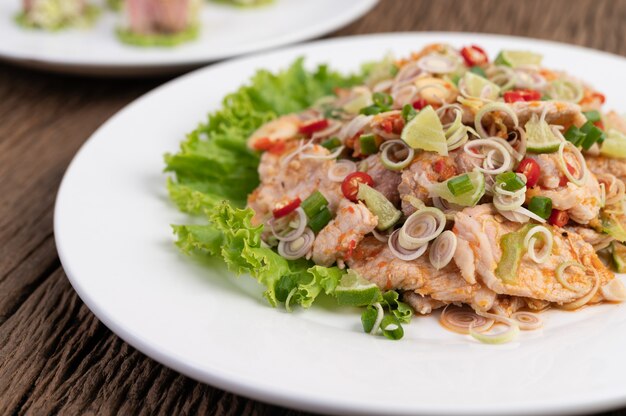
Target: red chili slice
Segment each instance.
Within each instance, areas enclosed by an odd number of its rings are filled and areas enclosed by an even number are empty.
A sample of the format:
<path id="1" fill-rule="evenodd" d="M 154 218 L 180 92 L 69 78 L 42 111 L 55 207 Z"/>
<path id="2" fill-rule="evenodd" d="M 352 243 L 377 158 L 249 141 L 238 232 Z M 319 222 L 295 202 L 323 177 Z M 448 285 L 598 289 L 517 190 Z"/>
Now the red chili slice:
<path id="1" fill-rule="evenodd" d="M 346 198 L 354 202 L 355 202 L 359 199 L 357 197 L 359 185 L 363 183 L 373 187 L 374 182 L 371 176 L 366 173 L 362 172 L 355 172 L 350 174 L 346 177 L 342 183 L 341 188 L 343 193 Z"/>
<path id="2" fill-rule="evenodd" d="M 288 215 L 294 211 L 300 206 L 301 202 L 300 198 L 295 198 L 295 199 L 291 201 L 286 204 L 279 207 L 273 210 L 273 215 L 276 219 L 284 217 Z"/>
<path id="3" fill-rule="evenodd" d="M 562 187 L 567 186 L 569 179 L 564 175 L 563 174 L 560 178 L 559 186 Z M 576 169 L 568 163 L 566 163 L 566 166 L 570 174 L 575 175 L 576 173 Z"/>
<path id="4" fill-rule="evenodd" d="M 525 90 L 519 89 L 521 90 L 516 90 L 508 91 L 504 93 L 504 99 L 506 103 L 512 103 L 522 101 L 537 101 L 541 99 L 541 92 L 534 90 Z"/>
<path id="5" fill-rule="evenodd" d="M 307 121 L 300 126 L 299 131 L 301 133 L 308 136 L 318 131 L 326 129 L 329 125 L 329 121 L 326 119 L 319 119 L 317 120 Z"/>
<path id="6" fill-rule="evenodd" d="M 426 100 L 422 98 L 418 98 L 417 100 L 412 103 L 413 108 L 417 110 L 420 110 L 427 106 L 428 104 Z"/>
<path id="7" fill-rule="evenodd" d="M 534 159 L 526 158 L 522 160 L 517 169 L 517 172 L 525 175 L 526 179 L 526 187 L 530 188 L 534 187 L 538 182 L 541 171 L 539 165 Z"/>
<path id="8" fill-rule="evenodd" d="M 483 65 L 488 63 L 489 61 L 487 54 L 482 48 L 476 45 L 471 45 L 461 49 L 461 54 L 465 61 L 466 65 L 470 67 L 478 65 Z"/>
<path id="9" fill-rule="evenodd" d="M 552 213 L 548 220 L 550 224 L 558 227 L 562 227 L 566 225 L 569 221 L 569 216 L 567 212 L 559 210 L 553 209 Z"/>

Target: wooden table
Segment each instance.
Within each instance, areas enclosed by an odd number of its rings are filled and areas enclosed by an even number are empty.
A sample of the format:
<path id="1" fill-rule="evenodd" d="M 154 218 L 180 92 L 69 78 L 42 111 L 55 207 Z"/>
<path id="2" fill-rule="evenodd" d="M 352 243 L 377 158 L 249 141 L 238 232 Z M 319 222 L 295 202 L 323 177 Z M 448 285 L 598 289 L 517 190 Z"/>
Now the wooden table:
<path id="1" fill-rule="evenodd" d="M 66 278 L 55 250 L 52 219 L 55 195 L 64 171 L 77 150 L 95 129 L 126 104 L 162 83 L 164 79 L 131 80 L 78 78 L 36 72 L 0 64 L 0 296 L 0 414 L 76 414 L 203 413 L 225 415 L 252 414 L 301 414 L 295 411 L 279 408 L 230 394 L 187 378 L 151 360 L 124 342 L 106 328 L 79 299 Z M 483 32 L 526 36 L 573 43 L 625 55 L 624 23 L 626 19 L 626 1 L 610 0 L 384 0 L 365 17 L 329 37 L 377 32 L 438 30 Z"/>

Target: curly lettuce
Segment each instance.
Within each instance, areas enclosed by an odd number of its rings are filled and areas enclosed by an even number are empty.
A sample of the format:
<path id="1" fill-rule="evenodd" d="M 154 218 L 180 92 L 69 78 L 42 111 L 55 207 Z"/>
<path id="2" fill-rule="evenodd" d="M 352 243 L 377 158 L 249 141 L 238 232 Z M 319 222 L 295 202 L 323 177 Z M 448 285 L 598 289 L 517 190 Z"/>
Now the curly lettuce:
<path id="1" fill-rule="evenodd" d="M 261 69 L 252 79 L 250 83 L 224 98 L 221 109 L 209 116 L 208 120 L 186 136 L 177 153 L 165 155 L 166 171 L 174 173 L 167 183 L 170 197 L 179 209 L 190 214 L 205 215 L 208 223 L 201 225 L 173 225 L 179 249 L 188 254 L 206 256 L 221 256 L 230 270 L 237 274 L 249 274 L 266 288 L 264 296 L 272 307 L 284 302 L 287 309 L 296 304 L 308 309 L 321 293 L 332 294 L 344 272 L 336 267 L 320 267 L 307 260 L 290 261 L 285 259 L 269 248 L 263 246 L 261 239 L 263 226 L 252 226 L 253 211 L 245 208 L 247 196 L 259 183 L 258 172 L 259 154 L 246 147 L 247 138 L 264 123 L 281 115 L 303 110 L 322 97 L 332 94 L 335 88 L 353 85 L 361 81 L 359 76 L 343 76 L 322 65 L 311 71 L 304 69 L 303 59 L 298 59 L 287 69 L 276 74 Z"/>

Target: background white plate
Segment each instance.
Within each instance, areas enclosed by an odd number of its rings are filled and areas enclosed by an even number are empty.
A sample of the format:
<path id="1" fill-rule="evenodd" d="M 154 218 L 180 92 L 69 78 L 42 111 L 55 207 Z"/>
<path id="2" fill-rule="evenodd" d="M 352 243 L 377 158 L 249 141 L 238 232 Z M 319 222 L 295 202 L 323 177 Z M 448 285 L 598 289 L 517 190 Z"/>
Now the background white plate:
<path id="1" fill-rule="evenodd" d="M 217 4 L 204 0 L 201 16 L 202 30 L 199 38 L 174 48 L 144 48 L 125 45 L 116 38 L 115 29 L 121 21 L 121 14 L 106 10 L 93 28 L 51 32 L 26 30 L 14 22 L 14 17 L 20 9 L 21 0 L 1 0 L 0 8 L 0 58 L 28 66 L 63 72 L 102 75 L 132 75 L 162 73 L 181 71 L 212 61 L 310 39 L 333 31 L 359 18 L 376 4 L 378 0 L 275 0 L 274 4 L 256 8 L 240 8 Z M 92 0 L 93 4 L 104 0 Z"/>
<path id="2" fill-rule="evenodd" d="M 435 33 L 367 36 L 323 41 L 204 68 L 166 84 L 129 105 L 95 133 L 72 162 L 60 188 L 55 213 L 56 242 L 65 271 L 82 299 L 107 326 L 145 354 L 191 377 L 240 394 L 283 405 L 323 412 L 390 414 L 474 414 L 588 412 L 626 404 L 626 305 L 604 305 L 573 313 L 550 311 L 543 330 L 523 333 L 518 342 L 501 346 L 486 346 L 440 328 L 435 317 L 416 318 L 406 329 L 405 340 L 394 342 L 361 333 L 358 311 L 332 311 L 332 302 L 290 314 L 268 307 L 261 297 L 261 289 L 248 277 L 235 278 L 217 261 L 200 265 L 181 255 L 174 246 L 169 224 L 190 222 L 168 200 L 164 185 L 162 153 L 176 150 L 179 142 L 209 112 L 218 108 L 222 96 L 234 90 L 259 68 L 282 69 L 300 55 L 306 55 L 309 64 L 326 62 L 342 70 L 355 70 L 362 61 L 379 58 L 390 50 L 401 56 L 430 42 L 443 41 L 458 46 L 474 43 L 484 46 L 493 57 L 500 48 L 529 49 L 544 53 L 546 66 L 564 68 L 591 81 L 608 95 L 608 106 L 626 110 L 626 86 L 617 82 L 626 71 L 626 61 L 616 56 L 576 47 L 525 39 L 483 35 Z"/>

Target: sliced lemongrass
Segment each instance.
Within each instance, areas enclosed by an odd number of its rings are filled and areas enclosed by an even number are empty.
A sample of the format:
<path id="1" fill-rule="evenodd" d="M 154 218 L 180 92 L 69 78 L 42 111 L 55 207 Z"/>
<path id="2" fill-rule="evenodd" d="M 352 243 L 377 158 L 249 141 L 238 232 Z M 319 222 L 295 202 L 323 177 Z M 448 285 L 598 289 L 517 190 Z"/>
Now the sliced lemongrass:
<path id="1" fill-rule="evenodd" d="M 291 311 L 290 302 L 293 296 L 297 291 L 297 286 L 290 291 L 285 301 L 285 308 L 287 312 L 291 313 Z"/>
<path id="2" fill-rule="evenodd" d="M 380 158 L 381 162 L 387 169 L 394 170 L 401 170 L 408 166 L 413 160 L 415 156 L 415 150 L 407 145 L 404 141 L 400 140 L 392 140 L 384 142 L 380 149 L 381 151 Z M 404 159 L 397 161 L 393 161 L 390 156 L 390 152 L 394 149 L 399 147 L 401 151 L 406 152 L 406 156 Z"/>
<path id="3" fill-rule="evenodd" d="M 399 243 L 398 238 L 400 229 L 393 231 L 388 240 L 388 246 L 392 254 L 397 258 L 401 260 L 407 261 L 411 261 L 416 259 L 422 256 L 426 251 L 428 246 L 429 245 L 425 244 L 413 250 L 408 250 L 402 247 Z"/>
<path id="4" fill-rule="evenodd" d="M 337 182 L 343 182 L 346 176 L 357 171 L 357 166 L 355 162 L 348 160 L 339 160 L 329 169 L 328 173 L 328 177 L 330 181 Z"/>
<path id="5" fill-rule="evenodd" d="M 541 264 L 546 262 L 549 258 L 552 252 L 554 239 L 552 233 L 545 226 L 536 226 L 527 232 L 524 241 L 524 246 L 528 251 L 528 256 L 536 263 Z M 543 246 L 539 254 L 534 250 L 538 239 L 538 234 L 542 234 Z"/>
<path id="6" fill-rule="evenodd" d="M 589 292 L 580 298 L 572 302 L 561 305 L 560 308 L 566 310 L 575 310 L 585 305 L 595 296 L 598 291 L 600 283 L 600 278 L 598 272 L 592 268 L 592 271 L 594 275 L 594 282 L 592 287 Z"/>
<path id="7" fill-rule="evenodd" d="M 281 220 L 276 220 L 273 218 L 268 221 L 268 224 L 273 235 L 277 240 L 282 241 L 288 242 L 293 241 L 300 237 L 304 233 L 307 223 L 307 219 L 306 214 L 302 208 L 300 206 L 294 211 L 297 215 L 297 222 L 293 221 L 290 221 L 289 226 L 294 229 L 285 235 L 279 234 L 279 231 L 275 230 L 275 223 Z"/>
<path id="8" fill-rule="evenodd" d="M 304 257 L 309 251 L 313 245 L 315 239 L 315 235 L 311 229 L 307 228 L 299 237 L 294 240 L 288 241 L 280 241 L 278 245 L 278 253 L 283 257 L 289 260 L 295 260 Z"/>
<path id="9" fill-rule="evenodd" d="M 482 333 L 475 330 L 471 324 L 469 331 L 470 336 L 482 343 L 495 345 L 507 343 L 512 341 L 518 337 L 520 330 L 518 323 L 512 319 L 494 314 L 483 312 L 478 312 L 478 315 L 493 319 L 498 322 L 508 326 L 508 330 L 499 333 L 491 334 Z"/>
<path id="10" fill-rule="evenodd" d="M 341 154 L 345 148 L 345 146 L 341 145 L 343 146 L 340 146 L 331 153 L 329 154 L 318 154 L 320 153 L 315 154 L 301 153 L 300 158 L 300 159 L 305 160 L 303 159 L 322 160 L 331 160 L 335 159 L 341 155 Z"/>
<path id="11" fill-rule="evenodd" d="M 406 104 L 412 104 L 415 100 L 415 98 L 418 92 L 418 88 L 414 85 L 410 84 L 407 84 L 393 91 L 392 92 L 392 96 L 396 107 L 400 107 Z"/>
<path id="12" fill-rule="evenodd" d="M 451 73 L 455 71 L 458 65 L 453 60 L 446 56 L 438 54 L 431 54 L 420 58 L 417 62 L 417 66 L 424 71 L 435 74 L 446 74 Z"/>
<path id="13" fill-rule="evenodd" d="M 512 211 L 516 213 L 527 217 L 536 221 L 540 223 L 546 223 L 546 220 L 534 213 L 523 207 L 520 207 Z"/>
<path id="14" fill-rule="evenodd" d="M 517 322 L 520 329 L 523 330 L 535 330 L 541 328 L 543 325 L 543 321 L 539 315 L 537 314 L 525 311 L 521 311 L 512 314 L 511 318 Z"/>
<path id="15" fill-rule="evenodd" d="M 568 141 L 563 141 L 560 145 L 557 153 L 558 157 L 559 166 L 562 172 L 567 178 L 571 182 L 581 187 L 585 182 L 589 173 L 586 164 L 584 157 L 580 151 L 575 145 Z M 564 151 L 567 146 L 576 158 L 580 169 L 581 173 L 579 178 L 574 177 L 572 173 L 571 174 L 568 168 L 564 156 Z"/>
<path id="16" fill-rule="evenodd" d="M 409 217 L 399 231 L 398 241 L 400 246 L 407 250 L 413 250 L 417 249 L 438 237 L 444 230 L 446 223 L 446 218 L 442 211 L 433 207 L 425 207 L 418 210 Z"/>
<path id="17" fill-rule="evenodd" d="M 618 302 L 622 302 L 626 301 L 626 288 L 621 280 L 615 278 L 600 288 L 601 292 L 605 300 L 609 301 Z"/>
<path id="18" fill-rule="evenodd" d="M 495 175 L 510 170 L 512 166 L 512 159 L 511 154 L 504 144 L 502 144 L 492 138 L 488 138 L 484 139 L 479 139 L 470 141 L 465 144 L 464 149 L 465 153 L 472 157 L 476 158 L 483 159 L 482 166 L 478 166 L 475 168 L 486 174 Z M 486 153 L 479 152 L 477 153 L 473 150 L 477 148 L 482 149 L 484 148 L 489 149 Z M 495 166 L 498 160 L 500 164 L 499 168 Z M 498 153 L 500 158 L 496 159 Z"/>
<path id="19" fill-rule="evenodd" d="M 298 147 L 291 153 L 285 156 L 281 159 L 281 165 L 284 166 L 288 165 L 291 161 L 293 159 L 299 155 L 306 150 L 311 149 L 315 146 L 311 143 L 311 140 L 305 143 L 304 139 L 303 141 L 300 141 Z"/>
<path id="20" fill-rule="evenodd" d="M 488 78 L 494 83 L 500 86 L 501 90 L 507 90 L 515 86 L 516 78 L 516 74 L 514 70 L 510 67 L 497 65 L 490 68 L 487 71 Z"/>
<path id="21" fill-rule="evenodd" d="M 512 119 L 514 127 L 519 127 L 519 121 L 517 116 L 515 112 L 507 104 L 498 102 L 490 103 L 480 108 L 474 118 L 475 129 L 479 134 L 481 138 L 485 138 L 489 137 L 489 135 L 484 128 L 482 124 L 482 120 L 485 115 L 491 112 L 497 111 L 502 112 L 506 114 Z"/>
<path id="22" fill-rule="evenodd" d="M 430 263 L 435 269 L 439 270 L 447 266 L 452 259 L 455 253 L 457 245 L 457 237 L 452 231 L 448 230 L 440 234 L 431 245 L 429 256 Z"/>
<path id="23" fill-rule="evenodd" d="M 342 127 L 337 136 L 345 143 L 345 140 L 352 138 L 369 126 L 374 116 L 368 116 L 360 114 L 354 118 L 349 122 Z"/>
<path id="24" fill-rule="evenodd" d="M 555 276 L 557 280 L 562 286 L 571 291 L 577 292 L 581 291 L 569 283 L 565 276 L 565 271 L 570 267 L 579 268 L 584 271 L 587 269 L 584 266 L 578 262 L 574 261 L 568 261 L 560 264 L 557 268 L 555 272 Z"/>
<path id="25" fill-rule="evenodd" d="M 441 325 L 450 330 L 459 334 L 468 335 L 470 326 L 473 326 L 476 331 L 481 332 L 488 331 L 493 325 L 495 321 L 494 319 L 484 317 L 477 314 L 472 310 L 466 307 L 453 306 L 449 303 L 441 313 L 440 320 Z"/>
<path id="26" fill-rule="evenodd" d="M 502 184 L 496 183 L 492 189 L 493 191 L 493 203 L 498 211 L 512 211 L 522 206 L 525 200 L 526 187 L 514 192 L 502 189 Z"/>
<path id="27" fill-rule="evenodd" d="M 387 243 L 389 239 L 390 235 L 390 234 L 378 232 L 375 228 L 372 232 L 373 236 L 379 241 L 385 243 Z"/>

